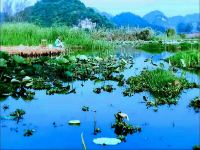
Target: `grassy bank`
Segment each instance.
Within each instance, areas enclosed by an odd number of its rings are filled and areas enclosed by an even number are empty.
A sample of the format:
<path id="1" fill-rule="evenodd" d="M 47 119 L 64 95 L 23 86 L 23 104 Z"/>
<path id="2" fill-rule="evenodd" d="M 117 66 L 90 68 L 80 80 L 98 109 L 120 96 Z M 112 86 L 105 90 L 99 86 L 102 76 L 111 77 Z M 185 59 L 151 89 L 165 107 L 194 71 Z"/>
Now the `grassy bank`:
<path id="1" fill-rule="evenodd" d="M 0 44 L 6 46 L 13 46 L 22 44 L 24 45 L 31 46 L 35 46 L 40 44 L 41 43 L 41 39 L 46 39 L 48 43 L 49 44 L 53 44 L 58 36 L 61 36 L 66 46 L 71 47 L 77 46 L 87 50 L 88 49 L 106 49 L 110 48 L 110 46 L 106 41 L 102 40 L 97 40 L 93 39 L 89 33 L 80 29 L 71 29 L 67 27 L 59 27 L 43 28 L 32 24 L 24 23 L 15 23 L 9 24 L 11 23 L 5 23 L 7 24 L 3 24 L 0 26 L 1 30 L 1 35 Z"/>

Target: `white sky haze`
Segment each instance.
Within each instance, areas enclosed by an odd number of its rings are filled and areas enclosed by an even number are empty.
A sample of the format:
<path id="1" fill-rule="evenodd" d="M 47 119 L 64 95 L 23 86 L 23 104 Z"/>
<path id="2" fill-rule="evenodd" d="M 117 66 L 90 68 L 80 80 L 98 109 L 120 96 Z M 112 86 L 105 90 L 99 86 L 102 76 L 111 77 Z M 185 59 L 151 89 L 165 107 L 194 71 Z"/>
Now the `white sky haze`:
<path id="1" fill-rule="evenodd" d="M 86 6 L 91 7 L 97 8 L 99 10 L 103 12 L 106 12 L 111 14 L 114 15 L 118 14 L 122 12 L 131 12 L 138 15 L 142 16 L 149 12 L 154 10 L 158 10 L 162 11 L 165 15 L 170 16 L 183 15 L 195 13 L 199 13 L 199 2 L 200 0 L 81 0 Z M 37 0 L 29 0 L 30 4 L 34 4 Z M 5 1 L 9 1 L 7 0 L 0 0 L 1 1 L 1 10 L 3 5 L 2 4 Z M 13 4 L 17 1 L 20 1 L 18 0 L 11 0 Z"/>

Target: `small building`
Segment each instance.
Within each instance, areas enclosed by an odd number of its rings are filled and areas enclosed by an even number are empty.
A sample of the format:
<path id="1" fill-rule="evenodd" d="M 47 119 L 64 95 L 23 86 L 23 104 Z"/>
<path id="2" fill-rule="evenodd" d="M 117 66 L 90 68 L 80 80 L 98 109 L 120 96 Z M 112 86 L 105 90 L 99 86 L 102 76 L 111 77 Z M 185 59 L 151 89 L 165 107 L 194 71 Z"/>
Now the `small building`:
<path id="1" fill-rule="evenodd" d="M 80 21 L 78 25 L 78 27 L 83 29 L 87 29 L 91 30 L 96 28 L 96 23 L 94 23 L 91 21 L 92 20 L 87 18 L 85 19 Z"/>

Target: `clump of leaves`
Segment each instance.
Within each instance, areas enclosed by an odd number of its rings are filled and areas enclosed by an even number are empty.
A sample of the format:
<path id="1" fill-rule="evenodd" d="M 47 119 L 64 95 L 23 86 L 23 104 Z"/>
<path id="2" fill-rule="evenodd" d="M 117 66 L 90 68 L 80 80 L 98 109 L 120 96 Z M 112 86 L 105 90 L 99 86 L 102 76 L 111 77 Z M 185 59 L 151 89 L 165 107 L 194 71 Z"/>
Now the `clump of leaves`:
<path id="1" fill-rule="evenodd" d="M 121 141 L 126 141 L 126 138 L 125 138 L 128 134 L 132 134 L 137 132 L 141 132 L 141 128 L 139 127 L 135 127 L 130 124 L 129 124 L 124 120 L 125 118 L 128 119 L 128 116 L 126 114 L 119 112 L 116 114 L 115 115 L 115 124 L 111 125 L 113 126 L 111 127 L 115 129 L 115 132 L 118 137 Z"/>
<path id="2" fill-rule="evenodd" d="M 200 110 L 200 97 L 196 97 L 190 102 L 189 107 L 194 107 L 192 108 L 196 111 L 194 112 L 199 112 Z"/>
<path id="3" fill-rule="evenodd" d="M 61 94 L 63 94 L 76 93 L 75 89 L 71 89 L 70 91 L 70 85 L 66 86 L 65 88 L 65 86 L 59 87 L 53 87 L 46 91 L 47 96 L 48 95 Z"/>

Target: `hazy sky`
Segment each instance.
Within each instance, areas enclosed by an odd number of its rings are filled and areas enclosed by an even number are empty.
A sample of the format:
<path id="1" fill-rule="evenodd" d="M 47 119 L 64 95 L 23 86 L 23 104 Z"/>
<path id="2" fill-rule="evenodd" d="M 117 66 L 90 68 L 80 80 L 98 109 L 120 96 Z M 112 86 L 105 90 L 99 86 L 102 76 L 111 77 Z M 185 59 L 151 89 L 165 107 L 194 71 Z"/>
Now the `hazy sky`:
<path id="1" fill-rule="evenodd" d="M 159 10 L 163 12 L 168 16 L 181 15 L 196 13 L 200 12 L 199 11 L 199 0 L 80 0 L 86 4 L 86 6 L 93 7 L 94 7 L 102 11 L 105 11 L 112 14 L 117 14 L 121 12 L 129 11 L 141 16 L 153 10 Z"/>
<path id="2" fill-rule="evenodd" d="M 81 0 L 86 6 L 91 7 L 97 8 L 98 10 L 107 12 L 114 15 L 123 12 L 128 12 L 126 11 L 132 12 L 138 15 L 142 16 L 147 13 L 153 10 L 159 10 L 163 12 L 168 16 L 183 15 L 195 13 L 199 13 L 199 2 L 200 0 Z M 4 3 L 4 1 L 12 1 L 13 5 L 14 5 L 16 1 L 22 1 L 20 0 L 0 0 L 1 2 L 1 9 L 2 7 L 2 3 Z M 31 4 L 32 4 L 38 0 L 28 0 L 30 5 Z"/>

